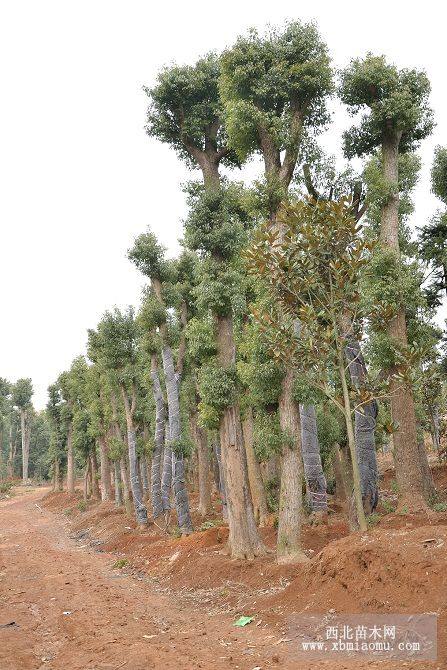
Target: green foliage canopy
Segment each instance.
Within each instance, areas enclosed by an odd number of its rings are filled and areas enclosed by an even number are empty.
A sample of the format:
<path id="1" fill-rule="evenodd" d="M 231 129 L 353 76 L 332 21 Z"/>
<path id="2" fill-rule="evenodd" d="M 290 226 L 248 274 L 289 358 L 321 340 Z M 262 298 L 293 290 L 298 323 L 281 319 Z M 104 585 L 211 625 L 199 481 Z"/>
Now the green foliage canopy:
<path id="1" fill-rule="evenodd" d="M 385 136 L 398 136 L 400 140 L 399 147 L 401 152 L 412 150 L 431 132 L 433 125 L 433 115 L 429 105 L 430 83 L 425 73 L 414 69 L 400 69 L 387 63 L 384 56 L 375 56 L 369 53 L 364 59 L 352 59 L 350 64 L 341 74 L 341 81 L 339 92 L 341 99 L 348 107 L 353 115 L 368 109 L 369 113 L 364 113 L 358 126 L 352 128 L 344 134 L 344 147 L 347 157 L 360 156 L 372 152 L 375 148 L 381 145 Z"/>

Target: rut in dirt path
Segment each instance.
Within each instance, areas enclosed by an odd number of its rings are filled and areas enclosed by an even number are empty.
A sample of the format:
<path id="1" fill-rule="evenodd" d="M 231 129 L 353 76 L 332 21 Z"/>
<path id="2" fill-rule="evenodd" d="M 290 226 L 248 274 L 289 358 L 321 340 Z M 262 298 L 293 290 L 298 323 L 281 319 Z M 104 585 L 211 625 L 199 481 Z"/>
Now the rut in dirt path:
<path id="1" fill-rule="evenodd" d="M 209 616 L 205 609 L 195 610 L 174 601 L 172 597 L 156 593 L 150 585 L 119 574 L 111 568 L 116 557 L 96 553 L 87 546 L 81 546 L 69 537 L 68 523 L 40 507 L 38 503 L 43 494 L 41 490 L 27 493 L 0 503 L 0 670 L 62 669 L 67 670 L 136 670 L 182 668 L 190 670 L 197 668 L 238 668 L 249 670 L 259 664 L 259 659 L 246 657 L 247 632 L 231 630 L 231 622 L 219 617 Z M 263 667 L 271 667 L 271 660 L 263 663 Z M 223 638 L 234 640 L 226 646 Z"/>

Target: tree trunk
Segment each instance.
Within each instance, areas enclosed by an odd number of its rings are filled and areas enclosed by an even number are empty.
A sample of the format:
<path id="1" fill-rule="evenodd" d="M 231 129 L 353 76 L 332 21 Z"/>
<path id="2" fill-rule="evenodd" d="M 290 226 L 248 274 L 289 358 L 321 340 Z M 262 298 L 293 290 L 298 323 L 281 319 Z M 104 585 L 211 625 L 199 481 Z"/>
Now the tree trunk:
<path id="1" fill-rule="evenodd" d="M 121 484 L 120 471 L 118 462 L 115 460 L 113 466 L 114 480 L 115 507 L 121 507 L 123 504 Z"/>
<path id="2" fill-rule="evenodd" d="M 70 494 L 74 494 L 75 490 L 75 468 L 74 461 L 73 438 L 73 428 L 71 420 L 68 427 L 67 438 L 67 492 Z"/>
<path id="3" fill-rule="evenodd" d="M 161 484 L 161 463 L 163 448 L 165 441 L 165 409 L 163 396 L 157 368 L 157 363 L 154 355 L 151 361 L 151 374 L 153 393 L 155 404 L 155 425 L 154 450 L 152 455 L 151 474 L 151 497 L 153 518 L 155 519 L 162 515 L 164 510 L 162 499 Z"/>
<path id="4" fill-rule="evenodd" d="M 98 439 L 99 443 L 100 455 L 101 488 L 101 501 L 111 500 L 112 496 L 110 470 L 110 464 L 108 456 L 108 447 L 105 436 L 101 435 Z"/>
<path id="5" fill-rule="evenodd" d="M 216 462 L 217 466 L 217 474 L 218 490 L 221 498 L 222 508 L 222 515 L 225 520 L 229 519 L 228 518 L 228 513 L 226 497 L 225 483 L 223 467 L 221 455 L 220 441 L 218 437 L 213 444 L 213 449 Z"/>
<path id="6" fill-rule="evenodd" d="M 267 500 L 261 473 L 260 465 L 254 450 L 253 439 L 253 411 L 250 406 L 246 412 L 242 425 L 244 441 L 246 453 L 249 482 L 253 505 L 253 508 L 256 522 L 261 527 L 266 525 L 268 518 Z"/>
<path id="7" fill-rule="evenodd" d="M 140 478 L 142 483 L 143 495 L 143 500 L 146 504 L 150 497 L 150 489 L 148 477 L 148 472 L 146 456 L 143 452 L 140 458 Z"/>
<path id="8" fill-rule="evenodd" d="M 133 390 L 132 401 L 132 406 L 130 402 L 124 386 L 121 387 L 126 416 L 128 447 L 130 474 L 130 478 L 133 502 L 137 524 L 141 527 L 147 526 L 147 510 L 144 504 L 139 478 L 136 449 L 136 434 L 133 419 L 133 415 L 135 400 L 135 393 Z"/>
<path id="9" fill-rule="evenodd" d="M 334 444 L 332 451 L 332 465 L 334 474 L 336 490 L 335 491 L 335 498 L 345 505 L 349 496 L 349 491 L 351 490 L 348 486 L 346 481 L 342 457 L 341 450 L 338 444 Z"/>
<path id="10" fill-rule="evenodd" d="M 300 425 L 299 408 L 293 397 L 293 390 L 294 376 L 293 371 L 288 369 L 283 380 L 281 394 L 279 401 L 279 410 L 280 426 L 284 436 L 284 442 L 281 457 L 281 477 L 278 522 L 277 549 L 277 559 L 279 563 L 303 562 L 308 560 L 302 549 L 300 537 L 302 508 L 302 478 Z"/>
<path id="11" fill-rule="evenodd" d="M 266 552 L 257 530 L 249 487 L 246 456 L 243 438 L 239 406 L 236 403 L 225 408 L 220 421 L 220 440 L 227 502 L 229 529 L 229 548 L 232 558 L 252 559 L 256 556 Z M 232 317 L 217 317 L 217 338 L 219 362 L 226 370 L 235 364 L 235 352 Z"/>
<path id="12" fill-rule="evenodd" d="M 344 410 L 349 450 L 351 457 L 353 477 L 353 483 L 355 507 L 358 526 L 362 532 L 367 531 L 367 525 L 363 505 L 359 466 L 356 454 L 356 450 L 354 430 L 352 419 L 350 398 L 345 371 L 345 365 L 342 350 L 338 351 L 339 372 L 343 395 Z"/>
<path id="13" fill-rule="evenodd" d="M 374 399 L 355 411 L 355 437 L 356 451 L 360 474 L 362 498 L 365 514 L 371 514 L 378 504 L 378 470 L 375 443 L 375 436 L 376 420 L 378 412 L 378 402 Z M 365 386 L 367 375 L 366 365 L 361 350 L 360 344 L 356 338 L 347 333 L 345 351 L 352 385 L 358 390 Z"/>
<path id="14" fill-rule="evenodd" d="M 96 450 L 94 449 L 90 452 L 91 469 L 92 491 L 92 498 L 99 500 L 101 496 L 100 497 L 100 492 L 98 478 L 98 466 L 96 454 Z"/>
<path id="15" fill-rule="evenodd" d="M 25 486 L 28 482 L 28 473 L 29 451 L 29 442 L 27 438 L 27 429 L 26 422 L 27 416 L 26 409 L 21 407 L 20 409 L 21 431 L 22 455 L 22 473 L 23 483 Z"/>
<path id="16" fill-rule="evenodd" d="M 9 450 L 7 466 L 7 477 L 12 480 L 14 476 L 14 469 L 15 447 L 15 440 L 13 440 L 13 432 L 12 427 L 10 424 L 9 433 Z"/>
<path id="17" fill-rule="evenodd" d="M 422 470 L 423 474 L 424 488 L 424 496 L 426 500 L 430 503 L 435 498 L 436 494 L 436 490 L 430 466 L 428 461 L 428 457 L 424 442 L 423 436 L 420 437 L 422 438 L 418 438 L 418 444 L 419 460 Z"/>
<path id="18" fill-rule="evenodd" d="M 132 516 L 132 497 L 130 487 L 130 482 L 128 474 L 127 465 L 125 456 L 122 456 L 120 460 L 120 471 L 123 490 L 124 505 L 126 510 L 126 513 L 130 516 Z"/>
<path id="19" fill-rule="evenodd" d="M 56 492 L 59 478 L 59 463 L 57 459 L 54 459 L 53 464 L 53 484 L 52 488 L 53 492 Z"/>
<path id="20" fill-rule="evenodd" d="M 398 426 L 393 434 L 396 477 L 400 495 L 400 506 L 410 511 L 426 510 L 426 484 L 418 450 L 417 431 L 413 391 L 410 381 L 404 376 L 397 378 L 395 373 L 406 372 L 398 366 L 390 380 L 390 400 L 392 421 Z M 393 190 L 381 212 L 380 244 L 383 249 L 395 253 L 397 263 L 400 261 L 399 234 L 398 154 L 400 134 L 393 133 L 386 137 L 382 144 L 383 174 L 387 184 Z M 400 350 L 408 346 L 405 309 L 402 305 L 395 316 L 388 321 L 387 334 Z"/>
<path id="21" fill-rule="evenodd" d="M 84 502 L 87 503 L 88 497 L 88 487 L 90 471 L 91 466 L 90 459 L 88 456 L 87 459 L 86 466 L 84 474 L 83 490 L 83 494 Z"/>
<path id="22" fill-rule="evenodd" d="M 184 459 L 182 451 L 180 410 L 178 380 L 175 371 L 172 351 L 169 346 L 164 345 L 162 348 L 162 355 L 167 395 L 168 414 L 169 426 L 169 443 L 172 453 L 172 465 L 173 487 L 178 523 L 179 528 L 183 534 L 189 534 L 193 528 L 190 514 L 188 494 L 186 488 Z"/>
<path id="23" fill-rule="evenodd" d="M 326 479 L 323 470 L 320 452 L 320 447 L 318 439 L 315 406 L 310 404 L 300 404 L 299 408 L 301 428 L 301 447 L 304 469 L 304 474 L 306 482 L 310 505 L 312 512 L 327 512 L 327 488 Z"/>
<path id="24" fill-rule="evenodd" d="M 197 456 L 198 486 L 199 495 L 198 510 L 199 514 L 204 518 L 211 510 L 211 496 L 210 473 L 210 464 L 208 450 L 208 444 L 206 432 L 198 423 L 197 418 L 197 413 L 194 409 L 190 414 L 190 422 L 192 437 L 196 447 Z"/>
<path id="25" fill-rule="evenodd" d="M 53 490 L 59 492 L 63 491 L 63 477 L 62 472 L 58 458 L 55 458 L 54 465 Z"/>
<path id="26" fill-rule="evenodd" d="M 170 497 L 171 495 L 172 473 L 172 452 L 168 438 L 169 432 L 169 427 L 167 422 L 165 422 L 165 442 L 163 454 L 162 476 L 161 485 L 161 492 L 163 511 L 167 523 L 170 515 L 171 505 Z"/>
<path id="27" fill-rule="evenodd" d="M 61 467 L 59 466 L 58 476 L 58 480 L 57 487 L 59 492 L 62 492 L 64 489 L 64 485 L 63 487 L 64 482 L 63 471 Z"/>
<path id="28" fill-rule="evenodd" d="M 264 484 L 266 485 L 270 482 L 279 481 L 280 478 L 281 460 L 278 454 L 272 454 L 263 465 L 261 469 Z"/>

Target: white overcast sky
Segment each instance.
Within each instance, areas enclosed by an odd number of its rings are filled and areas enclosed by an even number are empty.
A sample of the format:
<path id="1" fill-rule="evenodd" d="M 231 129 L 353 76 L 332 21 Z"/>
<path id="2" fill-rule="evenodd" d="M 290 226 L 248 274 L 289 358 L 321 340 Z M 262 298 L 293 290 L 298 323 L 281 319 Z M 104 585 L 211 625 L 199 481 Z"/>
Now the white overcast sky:
<path id="1" fill-rule="evenodd" d="M 447 106 L 445 30 L 447 11 L 440 0 L 426 0 L 422 5 L 402 0 L 369 2 L 321 0 L 306 3 L 286 0 L 264 3 L 252 0 L 144 2 L 139 0 L 1 0 L 0 11 L 1 98 L 0 111 L 0 290 L 1 294 L 0 375 L 12 379 L 31 376 L 36 390 L 34 402 L 39 409 L 46 403 L 46 388 L 85 348 L 87 327 L 94 327 L 105 308 L 137 303 L 143 280 L 125 258 L 133 237 L 149 225 L 173 254 L 177 250 L 186 205 L 179 186 L 189 176 L 170 149 L 145 136 L 144 128 L 147 101 L 141 86 L 153 83 L 159 67 L 169 62 L 190 63 L 206 51 L 222 49 L 252 25 L 260 28 L 289 19 L 316 19 L 338 67 L 369 50 L 385 54 L 398 65 L 424 68 L 430 77 L 437 128 L 420 150 L 425 167 L 417 193 L 416 225 L 422 224 L 438 206 L 429 188 L 429 171 L 434 145 L 447 143 Z M 325 144 L 333 151 L 337 149 L 345 115 L 337 113 L 338 124 L 326 135 Z"/>

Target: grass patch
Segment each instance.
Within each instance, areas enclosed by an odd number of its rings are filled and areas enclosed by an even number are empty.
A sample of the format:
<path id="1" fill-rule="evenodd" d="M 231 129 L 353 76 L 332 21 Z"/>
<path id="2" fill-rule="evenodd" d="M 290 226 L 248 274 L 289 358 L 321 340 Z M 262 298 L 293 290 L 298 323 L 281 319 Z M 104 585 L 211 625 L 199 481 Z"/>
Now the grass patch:
<path id="1" fill-rule="evenodd" d="M 219 521 L 212 520 L 208 520 L 208 521 L 203 522 L 198 529 L 200 531 L 205 531 L 212 528 L 220 525 Z"/>
<path id="2" fill-rule="evenodd" d="M 124 558 L 123 559 L 119 559 L 116 561 L 112 567 L 114 569 L 121 569 L 125 567 L 129 563 L 128 559 Z"/>
<path id="3" fill-rule="evenodd" d="M 367 516 L 367 521 L 368 527 L 372 527 L 378 523 L 381 517 L 381 515 L 377 512 L 373 512 L 373 513 Z"/>
<path id="4" fill-rule="evenodd" d="M 387 500 L 383 500 L 382 502 L 381 500 L 381 504 L 386 513 L 394 513 L 396 508 L 395 507 L 392 503 Z"/>
<path id="5" fill-rule="evenodd" d="M 4 482 L 0 483 L 0 494 L 6 494 L 10 493 L 12 488 L 13 484 L 12 482 Z"/>
<path id="6" fill-rule="evenodd" d="M 443 502 L 438 502 L 434 504 L 432 508 L 434 512 L 446 512 L 447 510 L 447 503 Z"/>
<path id="7" fill-rule="evenodd" d="M 77 505 L 77 509 L 81 512 L 85 512 L 87 509 L 87 503 L 84 501 L 79 501 Z"/>

